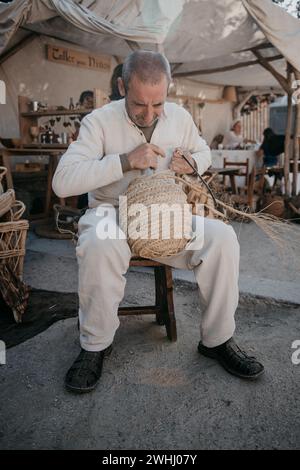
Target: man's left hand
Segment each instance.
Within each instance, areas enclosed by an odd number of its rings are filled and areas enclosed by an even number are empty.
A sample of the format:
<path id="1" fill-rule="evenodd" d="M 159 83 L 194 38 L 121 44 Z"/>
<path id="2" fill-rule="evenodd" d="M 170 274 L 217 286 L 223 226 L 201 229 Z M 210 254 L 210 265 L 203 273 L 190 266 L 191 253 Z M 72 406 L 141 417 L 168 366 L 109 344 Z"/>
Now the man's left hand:
<path id="1" fill-rule="evenodd" d="M 194 171 L 191 167 L 182 157 L 183 152 L 182 149 L 178 148 L 173 152 L 173 156 L 169 166 L 170 169 L 176 173 L 181 174 L 192 174 Z M 184 155 L 193 166 L 194 167 L 196 167 L 196 163 L 191 155 L 191 153 L 186 151 L 185 150 Z"/>

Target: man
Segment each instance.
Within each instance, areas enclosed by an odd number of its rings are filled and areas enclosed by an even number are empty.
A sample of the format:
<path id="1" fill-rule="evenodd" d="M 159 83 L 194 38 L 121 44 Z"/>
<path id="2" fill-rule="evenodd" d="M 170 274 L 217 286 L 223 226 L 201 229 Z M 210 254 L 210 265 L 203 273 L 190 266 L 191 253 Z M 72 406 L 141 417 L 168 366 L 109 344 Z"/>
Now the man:
<path id="1" fill-rule="evenodd" d="M 169 63 L 161 54 L 147 51 L 135 51 L 124 61 L 122 77 L 118 79 L 120 93 L 126 98 L 113 102 L 89 114 L 82 122 L 78 140 L 72 143 L 60 161 L 53 179 L 53 189 L 61 198 L 89 192 L 89 208 L 78 224 L 79 239 L 76 250 L 79 267 L 79 312 L 81 352 L 66 376 L 66 386 L 68 390 L 80 393 L 94 389 L 101 375 L 103 359 L 110 352 L 114 336 L 119 324 L 118 307 L 124 295 L 125 281 L 124 275 L 128 269 L 131 256 L 131 252 L 126 239 L 113 237 L 103 240 L 98 237 L 96 229 L 99 219 L 97 208 L 112 205 L 117 207 L 119 195 L 123 194 L 132 180 L 150 168 L 155 169 L 165 157 L 165 149 L 171 147 L 189 149 L 188 161 L 197 167 L 198 172 L 202 174 L 211 164 L 210 149 L 199 135 L 192 118 L 187 111 L 173 103 L 166 103 L 168 87 L 171 79 Z M 161 261 L 178 268 L 193 269 L 199 288 L 202 311 L 201 328 L 201 341 L 198 346 L 199 353 L 216 359 L 231 373 L 241 377 L 253 378 L 262 374 L 264 367 L 253 358 L 249 357 L 236 346 L 232 339 L 235 328 L 234 314 L 238 304 L 239 245 L 233 229 L 222 222 L 210 219 L 202 219 L 204 229 L 197 234 L 200 249 L 185 250 L 173 257 Z M 194 172 L 175 149 L 169 168 L 180 174 L 189 174 Z M 110 227 L 118 224 L 115 215 L 109 215 Z"/>

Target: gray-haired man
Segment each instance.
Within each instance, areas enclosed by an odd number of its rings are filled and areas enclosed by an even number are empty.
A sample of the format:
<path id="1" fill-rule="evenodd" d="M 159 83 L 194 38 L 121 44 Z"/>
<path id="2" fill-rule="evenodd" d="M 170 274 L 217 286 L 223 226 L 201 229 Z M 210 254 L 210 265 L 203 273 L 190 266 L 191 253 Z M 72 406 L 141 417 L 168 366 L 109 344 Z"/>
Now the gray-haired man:
<path id="1" fill-rule="evenodd" d="M 103 359 L 110 351 L 114 336 L 119 324 L 118 307 L 124 295 L 125 281 L 124 275 L 128 270 L 131 254 L 126 238 L 108 238 L 104 240 L 97 236 L 97 226 L 99 219 L 97 212 L 101 206 L 118 206 L 118 199 L 126 190 L 131 181 L 148 169 L 166 165 L 166 149 L 173 148 L 174 152 L 168 166 L 177 173 L 192 173 L 192 169 L 180 156 L 176 148 L 189 149 L 188 158 L 201 175 L 211 164 L 210 149 L 201 137 L 189 113 L 174 103 L 166 103 L 168 87 L 171 79 L 169 63 L 161 54 L 147 51 L 138 51 L 131 54 L 124 63 L 122 77 L 118 79 L 120 92 L 126 99 L 111 103 L 94 111 L 83 120 L 78 140 L 72 143 L 60 161 L 53 179 L 53 189 L 61 198 L 89 192 L 89 208 L 79 223 L 79 238 L 76 250 L 79 267 L 79 312 L 81 352 L 65 377 L 68 390 L 80 393 L 94 389 L 101 375 Z M 221 221 L 204 218 L 199 226 L 203 228 L 196 235 L 199 249 L 185 250 L 173 257 L 161 261 L 178 268 L 193 270 L 199 287 L 202 312 L 200 328 L 202 337 L 198 347 L 200 353 L 216 359 L 231 373 L 243 378 L 254 378 L 262 374 L 264 369 L 262 365 L 239 349 L 232 339 L 235 328 L 234 316 L 238 300 L 239 246 L 234 230 Z M 119 228 L 116 216 L 110 211 L 110 227 Z"/>

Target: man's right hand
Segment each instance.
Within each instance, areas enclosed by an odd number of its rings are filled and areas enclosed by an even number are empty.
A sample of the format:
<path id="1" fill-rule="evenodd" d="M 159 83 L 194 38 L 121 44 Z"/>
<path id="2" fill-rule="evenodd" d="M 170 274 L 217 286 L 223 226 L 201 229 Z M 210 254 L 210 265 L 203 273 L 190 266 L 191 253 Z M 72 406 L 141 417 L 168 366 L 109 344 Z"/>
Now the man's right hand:
<path id="1" fill-rule="evenodd" d="M 158 155 L 165 157 L 165 152 L 160 148 L 153 144 L 147 143 L 141 145 L 131 152 L 127 154 L 127 159 L 130 165 L 131 169 L 136 169 L 143 170 L 148 168 L 157 169 L 157 159 Z"/>

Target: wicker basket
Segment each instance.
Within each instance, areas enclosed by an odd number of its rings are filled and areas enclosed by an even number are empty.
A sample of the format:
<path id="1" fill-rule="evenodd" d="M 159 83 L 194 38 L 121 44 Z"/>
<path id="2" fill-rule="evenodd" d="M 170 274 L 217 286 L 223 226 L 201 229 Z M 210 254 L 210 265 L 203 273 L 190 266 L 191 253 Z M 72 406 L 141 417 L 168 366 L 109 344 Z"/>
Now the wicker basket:
<path id="1" fill-rule="evenodd" d="M 0 195 L 4 192 L 2 184 L 2 180 L 4 176 L 5 176 L 7 172 L 7 168 L 2 166 L 0 166 Z"/>
<path id="2" fill-rule="evenodd" d="M 120 205 L 120 227 L 127 235 L 129 245 L 133 253 L 138 256 L 151 259 L 172 256 L 183 250 L 191 237 L 192 227 L 192 217 L 184 208 L 187 202 L 187 197 L 180 184 L 175 184 L 175 178 L 170 178 L 166 171 L 149 176 L 145 176 L 139 177 L 131 182 L 125 194 L 127 197 L 127 206 Z M 144 210 L 138 215 L 138 231 L 136 225 L 136 209 L 138 204 L 143 205 Z M 181 222 L 181 227 L 180 234 L 176 232 Z M 171 222 L 167 226 L 162 223 L 167 220 Z M 159 213 L 154 211 L 159 207 Z"/>
<path id="3" fill-rule="evenodd" d="M 24 262 L 26 238 L 29 225 L 28 220 L 20 220 L 21 217 L 25 210 L 25 205 L 20 201 L 15 201 L 9 211 L 1 218 L 6 220 L 0 222 L 0 263 L 4 263 L 8 264 L 14 273 L 22 280 Z"/>
<path id="4" fill-rule="evenodd" d="M 271 194 L 266 194 L 262 201 L 262 212 L 281 218 L 284 217 L 285 209 L 285 205 L 284 200 L 282 196 L 273 195 Z"/>
<path id="5" fill-rule="evenodd" d="M 13 189 L 8 189 L 8 190 L 0 195 L 0 218 L 4 215 L 8 213 L 11 209 L 12 208 L 15 201 L 15 193 Z"/>

